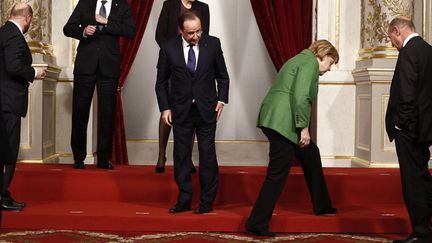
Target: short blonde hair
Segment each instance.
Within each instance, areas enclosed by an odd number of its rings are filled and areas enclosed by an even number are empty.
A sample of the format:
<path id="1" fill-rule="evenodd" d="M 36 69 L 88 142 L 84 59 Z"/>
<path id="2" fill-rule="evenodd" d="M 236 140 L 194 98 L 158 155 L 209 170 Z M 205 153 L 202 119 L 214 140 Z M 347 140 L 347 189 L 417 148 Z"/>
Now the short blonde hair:
<path id="1" fill-rule="evenodd" d="M 322 59 L 326 56 L 328 55 L 334 59 L 334 64 L 338 63 L 339 59 L 339 55 L 337 50 L 336 49 L 329 41 L 322 39 L 323 40 L 318 40 L 312 43 L 308 49 L 313 52 L 314 55 L 319 58 Z"/>

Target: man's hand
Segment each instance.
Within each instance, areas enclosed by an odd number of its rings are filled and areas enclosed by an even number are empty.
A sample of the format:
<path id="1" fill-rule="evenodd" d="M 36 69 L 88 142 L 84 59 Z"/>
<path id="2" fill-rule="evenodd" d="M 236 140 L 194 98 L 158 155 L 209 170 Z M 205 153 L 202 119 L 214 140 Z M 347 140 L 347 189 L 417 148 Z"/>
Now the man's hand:
<path id="1" fill-rule="evenodd" d="M 310 141 L 310 135 L 308 129 L 308 127 L 304 128 L 303 127 L 300 133 L 300 138 L 299 145 L 300 147 L 304 147 L 308 145 L 309 145 Z"/>
<path id="2" fill-rule="evenodd" d="M 172 113 L 170 109 L 162 111 L 162 119 L 166 125 L 167 124 L 168 126 L 172 126 Z"/>
<path id="3" fill-rule="evenodd" d="M 37 71 L 35 78 L 38 79 L 44 79 L 46 75 L 45 69 L 41 68 L 36 68 L 36 73 Z"/>
<path id="4" fill-rule="evenodd" d="M 96 31 L 96 25 L 89 25 L 85 27 L 84 31 L 84 35 L 87 36 L 92 36 Z"/>
<path id="5" fill-rule="evenodd" d="M 220 102 L 218 102 L 216 107 L 215 110 L 217 114 L 216 120 L 218 121 L 222 113 L 224 106 L 224 104 Z"/>
<path id="6" fill-rule="evenodd" d="M 108 19 L 104 17 L 100 16 L 102 15 L 96 14 L 96 21 L 101 24 L 105 25 L 108 24 Z"/>

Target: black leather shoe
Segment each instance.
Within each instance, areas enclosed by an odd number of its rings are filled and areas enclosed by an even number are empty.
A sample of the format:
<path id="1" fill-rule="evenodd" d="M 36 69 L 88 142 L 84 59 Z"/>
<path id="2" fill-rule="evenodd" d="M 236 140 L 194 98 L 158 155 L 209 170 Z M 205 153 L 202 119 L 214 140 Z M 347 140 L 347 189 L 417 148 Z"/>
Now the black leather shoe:
<path id="1" fill-rule="evenodd" d="M 2 198 L 1 203 L 2 209 L 6 211 L 20 211 L 27 205 L 23 202 L 16 202 L 12 197 L 8 197 L 6 198 Z"/>
<path id="2" fill-rule="evenodd" d="M 332 207 L 327 208 L 323 209 L 316 213 L 316 215 L 323 216 L 335 216 L 337 212 L 337 209 Z"/>
<path id="3" fill-rule="evenodd" d="M 85 169 L 85 165 L 83 161 L 74 161 L 73 168 L 76 169 Z"/>
<path id="4" fill-rule="evenodd" d="M 96 167 L 99 168 L 111 170 L 115 168 L 114 167 L 111 163 L 112 162 L 98 162 Z"/>
<path id="5" fill-rule="evenodd" d="M 277 235 L 273 232 L 267 231 L 258 231 L 254 230 L 246 229 L 247 234 L 254 235 L 252 236 L 268 237 L 274 237 Z"/>
<path id="6" fill-rule="evenodd" d="M 179 213 L 187 211 L 190 211 L 191 209 L 190 204 L 176 204 L 175 206 L 169 209 L 169 213 Z"/>
<path id="7" fill-rule="evenodd" d="M 159 159 L 158 162 L 156 163 L 155 172 L 158 173 L 164 173 L 165 171 L 165 169 L 166 157 L 165 157 L 163 162 L 162 165 L 159 165 Z"/>
<path id="8" fill-rule="evenodd" d="M 201 205 L 193 211 L 195 212 L 193 213 L 198 214 L 203 214 L 208 213 L 214 210 L 213 209 L 211 206 L 203 206 Z"/>

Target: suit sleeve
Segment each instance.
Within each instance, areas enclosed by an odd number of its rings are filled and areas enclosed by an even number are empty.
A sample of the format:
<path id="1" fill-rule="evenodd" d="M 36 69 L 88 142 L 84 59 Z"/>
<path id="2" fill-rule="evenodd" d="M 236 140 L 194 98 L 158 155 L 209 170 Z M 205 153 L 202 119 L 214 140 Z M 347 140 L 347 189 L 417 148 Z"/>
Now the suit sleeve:
<path id="1" fill-rule="evenodd" d="M 108 17 L 108 23 L 105 29 L 105 33 L 106 32 L 113 35 L 121 36 L 129 38 L 133 38 L 135 36 L 136 30 L 135 23 L 131 13 L 131 10 L 130 6 L 126 3 L 124 3 L 124 8 L 122 16 L 119 20 Z"/>
<path id="2" fill-rule="evenodd" d="M 221 101 L 227 104 L 228 103 L 229 89 L 229 77 L 224 58 L 222 50 L 220 41 L 218 39 L 217 41 L 216 59 L 215 62 L 215 75 L 217 83 L 218 97 L 218 101 Z"/>
<path id="3" fill-rule="evenodd" d="M 210 19 L 209 8 L 207 4 L 206 3 L 203 7 L 203 11 L 201 15 L 202 21 L 202 28 L 204 33 L 209 34 L 210 23 Z"/>
<path id="4" fill-rule="evenodd" d="M 159 17 L 156 30 L 156 34 L 155 39 L 159 46 L 161 46 L 163 42 L 167 41 L 168 22 L 169 9 L 169 5 L 167 1 L 164 2 L 160 15 L 159 16 Z"/>
<path id="5" fill-rule="evenodd" d="M 23 37 L 19 35 L 15 35 L 8 38 L 5 42 L 4 48 L 5 56 L 5 63 L 6 71 L 10 74 L 14 76 L 19 78 L 19 80 L 24 80 L 27 82 L 33 82 L 35 75 L 35 69 L 26 63 L 24 54 L 23 52 L 27 50 L 26 42 L 22 39 Z"/>
<path id="6" fill-rule="evenodd" d="M 73 11 L 69 19 L 63 28 L 63 32 L 65 36 L 73 38 L 80 40 L 84 39 L 83 34 L 86 26 L 82 26 L 81 23 L 81 17 L 80 19 L 82 4 L 83 1 L 79 1 L 77 5 Z"/>
<path id="7" fill-rule="evenodd" d="M 403 130 L 408 129 L 413 129 L 412 125 L 413 127 L 417 123 L 418 115 L 416 108 L 416 89 L 418 77 L 418 72 L 415 61 L 404 51 L 399 53 L 400 68 L 397 70 L 399 78 L 397 85 L 400 87 L 396 87 L 400 92 L 399 98 L 397 104 L 397 110 L 398 108 L 397 116 L 395 120 L 395 125 Z"/>
<path id="8" fill-rule="evenodd" d="M 312 99 L 310 92 L 313 84 L 317 82 L 317 72 L 318 74 L 317 66 L 311 62 L 306 63 L 298 69 L 294 86 L 294 92 L 293 107 L 295 123 L 296 128 L 304 128 L 309 126 L 311 109 Z"/>
<path id="9" fill-rule="evenodd" d="M 170 107 L 168 97 L 168 81 L 170 77 L 170 66 L 165 49 L 161 47 L 159 54 L 159 58 L 157 66 L 157 78 L 155 87 L 159 108 L 161 112 L 170 109 Z"/>

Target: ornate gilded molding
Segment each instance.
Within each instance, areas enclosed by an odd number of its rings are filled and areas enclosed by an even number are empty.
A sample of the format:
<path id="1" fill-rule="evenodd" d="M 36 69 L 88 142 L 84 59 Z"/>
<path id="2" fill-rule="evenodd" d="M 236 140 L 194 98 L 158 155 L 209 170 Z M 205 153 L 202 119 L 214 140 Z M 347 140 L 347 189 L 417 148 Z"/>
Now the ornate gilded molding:
<path id="1" fill-rule="evenodd" d="M 31 5 L 33 9 L 33 15 L 32 22 L 28 31 L 25 35 L 25 37 L 30 46 L 32 53 L 41 53 L 41 54 L 53 56 L 51 41 L 52 29 L 51 20 L 52 4 L 52 0 L 2 0 L 0 7 L 1 11 L 1 23 L 4 24 L 8 20 L 10 11 L 12 7 L 15 3 L 21 2 L 25 2 Z"/>
<path id="2" fill-rule="evenodd" d="M 368 0 L 368 4 L 366 5 L 364 0 L 362 0 L 361 3 L 361 22 L 361 29 L 362 47 L 373 47 L 379 45 L 386 45 L 389 41 L 387 34 L 389 23 L 393 18 L 400 15 L 404 15 L 411 18 L 413 13 L 413 0 L 382 0 L 378 1 L 374 0 Z"/>

